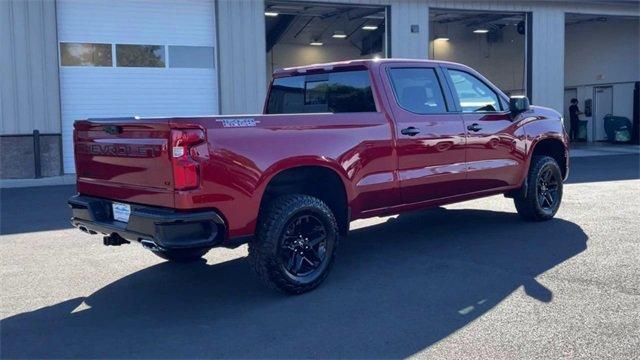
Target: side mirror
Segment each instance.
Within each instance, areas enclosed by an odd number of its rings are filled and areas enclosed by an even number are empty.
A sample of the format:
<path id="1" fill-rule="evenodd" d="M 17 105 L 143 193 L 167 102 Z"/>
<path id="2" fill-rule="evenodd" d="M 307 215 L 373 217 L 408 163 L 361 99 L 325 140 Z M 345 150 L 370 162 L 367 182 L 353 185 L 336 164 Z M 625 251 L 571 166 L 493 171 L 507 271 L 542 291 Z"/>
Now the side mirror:
<path id="1" fill-rule="evenodd" d="M 525 111 L 527 111 L 530 109 L 530 105 L 529 100 L 526 96 L 512 96 L 511 98 L 510 96 L 509 107 L 512 114 L 516 115 Z"/>

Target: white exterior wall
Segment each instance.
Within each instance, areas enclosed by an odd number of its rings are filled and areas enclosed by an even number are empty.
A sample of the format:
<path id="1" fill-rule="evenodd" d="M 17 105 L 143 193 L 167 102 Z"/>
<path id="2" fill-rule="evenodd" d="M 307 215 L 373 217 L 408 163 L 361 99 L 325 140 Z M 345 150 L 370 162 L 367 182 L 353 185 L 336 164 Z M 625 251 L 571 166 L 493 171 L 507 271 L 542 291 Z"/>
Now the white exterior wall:
<path id="1" fill-rule="evenodd" d="M 411 58 L 426 59 L 428 56 L 429 34 L 429 2 L 418 0 L 405 0 L 401 1 L 391 1 L 391 56 L 395 58 Z M 419 25 L 419 33 L 411 33 L 411 25 Z"/>
<path id="2" fill-rule="evenodd" d="M 564 97 L 564 38 L 565 14 L 561 9 L 549 8 L 540 8 L 533 12 L 531 70 L 532 88 L 531 100 L 532 104 L 548 107 L 562 113 Z"/>
<path id="3" fill-rule="evenodd" d="M 611 19 L 606 22 L 590 22 L 566 26 L 565 52 L 566 56 L 565 61 L 565 82 L 567 87 L 579 86 L 589 84 L 605 84 L 634 81 L 640 80 L 640 21 L 628 19 Z"/>

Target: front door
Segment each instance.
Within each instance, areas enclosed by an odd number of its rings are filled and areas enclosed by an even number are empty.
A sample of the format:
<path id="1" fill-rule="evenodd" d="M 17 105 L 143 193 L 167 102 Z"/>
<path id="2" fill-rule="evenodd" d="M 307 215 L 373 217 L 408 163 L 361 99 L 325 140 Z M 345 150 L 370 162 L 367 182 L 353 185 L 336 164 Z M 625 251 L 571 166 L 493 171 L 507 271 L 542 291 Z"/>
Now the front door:
<path id="1" fill-rule="evenodd" d="M 612 115 L 613 111 L 613 90 L 611 86 L 599 87 L 594 88 L 595 98 L 594 105 L 593 130 L 594 138 L 593 136 L 594 141 L 602 141 L 607 140 L 604 124 L 604 118 L 608 115 Z"/>
<path id="2" fill-rule="evenodd" d="M 391 66 L 387 68 L 389 84 L 395 99 L 390 99 L 396 123 L 398 170 L 401 191 L 402 203 L 409 204 L 451 196 L 460 193 L 460 184 L 465 178 L 465 131 L 459 114 L 449 111 L 446 94 L 443 90 L 444 79 L 439 68 L 431 67 L 395 67 Z"/>
<path id="3" fill-rule="evenodd" d="M 449 68 L 446 72 L 452 89 L 454 99 L 460 110 L 467 136 L 466 145 L 466 177 L 465 188 L 466 192 L 474 192 L 500 188 L 516 185 L 519 181 L 522 167 L 525 166 L 525 152 L 524 131 L 520 124 L 513 121 L 506 102 L 495 90 L 479 77 L 469 72 Z"/>

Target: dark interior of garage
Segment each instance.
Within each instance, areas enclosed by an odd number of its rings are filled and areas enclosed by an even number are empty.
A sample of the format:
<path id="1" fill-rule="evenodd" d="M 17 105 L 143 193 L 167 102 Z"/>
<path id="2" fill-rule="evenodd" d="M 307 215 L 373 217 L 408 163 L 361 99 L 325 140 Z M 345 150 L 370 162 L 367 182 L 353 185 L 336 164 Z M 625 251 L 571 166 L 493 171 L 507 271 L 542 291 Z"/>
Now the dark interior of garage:
<path id="1" fill-rule="evenodd" d="M 267 1 L 265 7 L 266 41 L 266 52 L 269 75 L 274 69 L 318 63 L 364 58 L 387 57 L 387 12 L 385 7 L 351 6 L 329 4 L 301 3 L 285 1 Z"/>

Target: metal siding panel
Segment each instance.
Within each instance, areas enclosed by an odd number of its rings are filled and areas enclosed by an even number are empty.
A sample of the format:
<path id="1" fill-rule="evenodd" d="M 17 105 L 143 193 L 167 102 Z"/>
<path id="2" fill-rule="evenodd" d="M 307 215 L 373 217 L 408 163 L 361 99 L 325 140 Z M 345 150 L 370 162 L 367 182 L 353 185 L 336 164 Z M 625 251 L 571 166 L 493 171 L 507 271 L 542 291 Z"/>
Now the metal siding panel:
<path id="1" fill-rule="evenodd" d="M 564 12 L 559 9 L 540 7 L 533 11 L 532 58 L 532 92 L 532 102 L 537 105 L 549 107 L 562 113 L 564 88 L 564 47 L 565 17 Z"/>
<path id="2" fill-rule="evenodd" d="M 14 68 L 15 54 L 13 47 L 12 15 L 11 2 L 0 1 L 0 80 L 0 101 L 1 105 L 0 114 L 0 134 L 9 134 L 14 133 L 17 122 L 16 116 L 15 95 L 15 72 Z"/>
<path id="3" fill-rule="evenodd" d="M 261 113 L 267 87 L 264 10 L 264 4 L 262 1 L 242 0 L 236 1 L 218 0 L 218 22 L 220 57 L 220 86 L 222 90 L 220 95 L 221 105 L 221 112 L 225 114 L 238 113 Z"/>
<path id="4" fill-rule="evenodd" d="M 406 0 L 404 1 L 392 2 L 391 7 L 391 47 L 392 57 L 399 58 L 407 58 L 426 59 L 428 56 L 428 40 L 429 8 L 428 3 L 418 0 Z M 410 33 L 410 26 L 413 24 L 419 25 L 420 29 L 420 33 Z"/>
<path id="5" fill-rule="evenodd" d="M 29 60 L 27 65 L 31 80 L 29 89 L 30 117 L 28 122 L 23 123 L 23 125 L 33 129 L 37 129 L 44 133 L 48 131 L 42 127 L 46 124 L 46 113 L 44 110 L 45 99 L 44 64 L 43 42 L 44 38 L 43 33 L 43 20 L 42 2 L 27 2 L 27 10 L 29 21 L 29 28 L 27 32 L 29 48 Z"/>
<path id="6" fill-rule="evenodd" d="M 28 2 L 14 1 L 12 4 L 14 26 L 12 30 L 13 36 L 13 49 L 15 58 L 14 67 L 14 88 L 16 100 L 17 114 L 16 132 L 21 133 L 26 133 L 25 129 L 32 128 L 29 123 L 32 119 L 31 115 L 30 92 L 31 75 L 29 66 L 30 56 L 28 40 L 28 34 L 29 26 L 27 8 Z"/>
<path id="7" fill-rule="evenodd" d="M 48 132 L 55 133 L 61 133 L 60 91 L 58 59 L 57 32 L 56 5 L 55 1 L 44 1 L 43 22 L 43 36 L 44 60 L 43 58 L 46 93 L 44 105 L 46 110 L 46 120 L 49 127 Z"/>
<path id="8" fill-rule="evenodd" d="M 48 44 L 50 34 L 56 33 L 55 18 L 50 18 L 50 11 L 55 8 L 55 3 L 44 0 L 40 1 L 2 1 L 0 5 L 0 28 L 2 43 L 0 51 L 0 75 L 3 80 L 0 84 L 1 113 L 0 135 L 29 134 L 36 128 L 43 133 L 58 133 L 60 129 L 57 67 L 50 67 L 48 63 L 57 62 L 57 51 Z"/>

